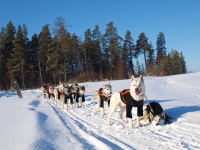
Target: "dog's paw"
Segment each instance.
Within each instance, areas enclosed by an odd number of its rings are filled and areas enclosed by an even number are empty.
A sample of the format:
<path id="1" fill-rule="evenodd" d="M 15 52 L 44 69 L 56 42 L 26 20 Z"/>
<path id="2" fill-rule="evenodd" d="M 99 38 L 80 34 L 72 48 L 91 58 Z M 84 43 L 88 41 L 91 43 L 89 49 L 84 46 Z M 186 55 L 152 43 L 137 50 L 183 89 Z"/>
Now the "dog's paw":
<path id="1" fill-rule="evenodd" d="M 108 121 L 107 126 L 111 126 L 111 123 L 109 122 Z"/>
<path id="2" fill-rule="evenodd" d="M 135 127 L 134 126 L 130 126 L 130 129 L 135 129 Z"/>
<path id="3" fill-rule="evenodd" d="M 127 122 L 123 120 L 121 122 L 124 124 Z"/>
<path id="4" fill-rule="evenodd" d="M 141 127 L 141 124 L 137 124 L 136 127 Z"/>

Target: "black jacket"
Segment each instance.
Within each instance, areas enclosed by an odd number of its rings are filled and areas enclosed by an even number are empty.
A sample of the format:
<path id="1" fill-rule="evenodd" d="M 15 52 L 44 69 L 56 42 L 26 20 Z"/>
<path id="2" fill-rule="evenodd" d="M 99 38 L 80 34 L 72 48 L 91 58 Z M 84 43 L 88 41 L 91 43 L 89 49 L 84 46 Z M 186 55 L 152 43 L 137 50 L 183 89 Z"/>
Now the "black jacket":
<path id="1" fill-rule="evenodd" d="M 110 99 L 108 99 L 108 98 L 104 96 L 102 92 L 103 88 L 100 88 L 98 92 L 98 96 L 99 95 L 101 99 L 100 103 L 100 107 L 104 108 L 104 101 L 108 102 L 108 108 L 110 105 Z"/>
<path id="2" fill-rule="evenodd" d="M 142 115 L 143 117 L 143 100 L 139 100 L 139 101 L 134 100 L 132 96 L 130 95 L 130 91 L 131 90 L 127 89 L 122 91 L 121 90 L 120 95 L 122 102 L 126 104 L 126 117 L 128 118 L 132 118 L 132 107 L 137 107 L 137 116 L 141 117 Z"/>

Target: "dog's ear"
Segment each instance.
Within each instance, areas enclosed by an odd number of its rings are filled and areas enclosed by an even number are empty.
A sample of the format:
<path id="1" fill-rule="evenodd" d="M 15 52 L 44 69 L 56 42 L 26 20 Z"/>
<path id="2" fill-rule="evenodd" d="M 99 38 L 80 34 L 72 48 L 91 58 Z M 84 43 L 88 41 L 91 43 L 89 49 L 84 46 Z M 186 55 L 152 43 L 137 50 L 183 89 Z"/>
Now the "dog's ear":
<path id="1" fill-rule="evenodd" d="M 135 79 L 133 75 L 131 77 L 131 83 L 135 81 Z"/>
<path id="2" fill-rule="evenodd" d="M 164 120 L 165 117 L 165 114 L 164 109 L 161 115 L 161 116 Z"/>
<path id="3" fill-rule="evenodd" d="M 105 84 L 103 84 L 103 88 L 105 88 Z"/>
<path id="4" fill-rule="evenodd" d="M 141 74 L 139 80 L 143 82 L 144 82 L 143 77 Z"/>

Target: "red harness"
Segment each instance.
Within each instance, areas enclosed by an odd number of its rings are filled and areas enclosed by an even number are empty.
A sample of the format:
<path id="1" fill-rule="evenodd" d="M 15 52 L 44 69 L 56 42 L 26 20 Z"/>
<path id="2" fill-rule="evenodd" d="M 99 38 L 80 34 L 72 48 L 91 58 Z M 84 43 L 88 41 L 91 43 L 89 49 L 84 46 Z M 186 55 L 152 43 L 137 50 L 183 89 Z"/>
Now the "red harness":
<path id="1" fill-rule="evenodd" d="M 102 94 L 103 89 L 98 91 L 98 95 L 103 99 L 103 101 L 107 102 L 111 99 L 104 98 L 106 97 Z M 107 100 L 106 101 L 106 99 L 107 99 Z"/>
<path id="2" fill-rule="evenodd" d="M 47 90 L 48 94 L 50 94 L 52 97 L 52 93 L 49 92 L 49 89 L 48 92 Z"/>
<path id="3" fill-rule="evenodd" d="M 59 90 L 58 88 L 57 91 L 58 91 L 61 96 L 62 94 Z"/>

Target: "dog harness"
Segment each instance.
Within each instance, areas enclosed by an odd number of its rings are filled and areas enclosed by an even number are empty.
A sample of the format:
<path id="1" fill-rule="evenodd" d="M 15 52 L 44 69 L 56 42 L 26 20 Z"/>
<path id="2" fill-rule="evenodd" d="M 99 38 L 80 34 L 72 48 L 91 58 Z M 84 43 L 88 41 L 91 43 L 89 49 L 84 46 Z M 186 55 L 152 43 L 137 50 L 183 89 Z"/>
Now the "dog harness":
<path id="1" fill-rule="evenodd" d="M 108 108 L 110 105 L 110 99 L 108 99 L 105 95 L 104 97 L 102 90 L 103 92 L 103 88 L 101 88 L 98 90 L 98 94 L 101 100 L 100 103 L 100 107 L 104 108 L 104 101 L 107 102 L 108 102 Z"/>
<path id="2" fill-rule="evenodd" d="M 48 85 L 43 85 L 43 88 L 47 90 L 48 92 L 48 89 L 52 86 L 50 84 Z M 44 89 L 43 92 L 44 93 L 45 93 Z"/>
<path id="3" fill-rule="evenodd" d="M 49 100 L 51 96 L 55 97 L 55 95 L 54 94 L 49 92 L 49 90 L 46 92 L 48 92 L 49 98 Z"/>
<path id="4" fill-rule="evenodd" d="M 74 95 L 76 99 L 75 98 L 76 102 L 79 102 L 79 97 L 82 97 L 82 102 L 85 102 L 85 96 L 84 95 L 80 95 L 79 92 L 79 87 L 76 91 L 75 95 Z"/>
<path id="5" fill-rule="evenodd" d="M 60 95 L 62 95 L 62 93 L 58 90 L 60 89 L 57 89 L 58 93 L 58 98 L 60 101 Z"/>
<path id="6" fill-rule="evenodd" d="M 130 90 L 128 89 L 121 91 L 120 94 L 121 99 L 124 104 L 126 104 L 126 117 L 128 118 L 132 118 L 132 107 L 137 107 L 137 116 L 141 117 L 142 115 L 143 117 L 143 99 L 138 101 L 137 101 L 134 99 L 133 98 L 130 93 Z"/>

